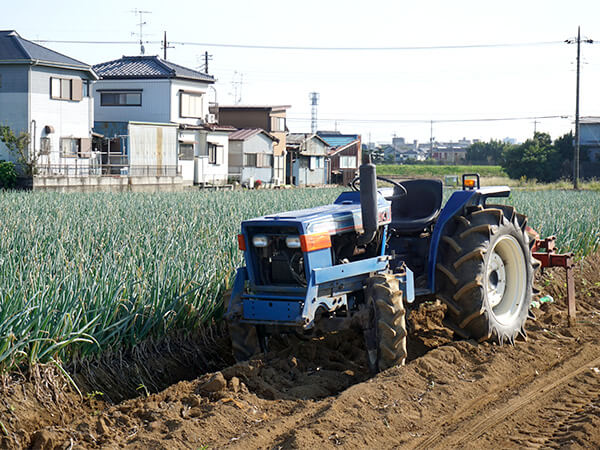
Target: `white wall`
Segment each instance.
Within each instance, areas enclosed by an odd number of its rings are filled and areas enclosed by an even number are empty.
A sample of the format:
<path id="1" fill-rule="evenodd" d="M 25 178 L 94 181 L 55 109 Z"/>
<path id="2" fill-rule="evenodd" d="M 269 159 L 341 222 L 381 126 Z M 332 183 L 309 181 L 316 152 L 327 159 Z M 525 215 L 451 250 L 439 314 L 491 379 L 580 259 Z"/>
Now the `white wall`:
<path id="1" fill-rule="evenodd" d="M 177 79 L 172 79 L 170 88 L 171 90 L 170 121 L 177 123 L 194 125 L 198 125 L 203 123 L 206 116 L 209 112 L 208 83 L 197 81 Z M 181 91 L 203 94 L 202 109 L 202 113 L 200 118 L 184 118 L 180 116 L 180 95 Z"/>
<path id="2" fill-rule="evenodd" d="M 35 145 L 36 153 L 40 148 L 40 139 L 45 136 L 51 139 L 51 152 L 49 157 L 40 157 L 39 165 L 50 164 L 81 165 L 85 166 L 89 163 L 87 158 L 68 157 L 62 158 L 60 150 L 60 138 L 90 138 L 93 124 L 93 99 L 89 97 L 83 97 L 81 101 L 61 100 L 50 98 L 50 77 L 74 78 L 82 76 L 83 72 L 38 66 L 32 66 L 30 74 L 30 121 L 36 120 L 35 140 L 31 129 L 32 145 Z M 47 135 L 42 131 L 46 125 L 54 127 L 54 132 Z"/>
<path id="3" fill-rule="evenodd" d="M 93 91 L 94 95 L 95 120 L 101 122 L 126 122 L 133 121 L 163 123 L 169 123 L 171 120 L 170 110 L 171 106 L 171 91 L 169 79 L 142 79 L 138 80 L 100 80 L 95 83 Z M 112 89 L 128 89 L 137 90 L 142 89 L 142 106 L 101 106 L 100 95 L 99 90 L 110 90 Z"/>

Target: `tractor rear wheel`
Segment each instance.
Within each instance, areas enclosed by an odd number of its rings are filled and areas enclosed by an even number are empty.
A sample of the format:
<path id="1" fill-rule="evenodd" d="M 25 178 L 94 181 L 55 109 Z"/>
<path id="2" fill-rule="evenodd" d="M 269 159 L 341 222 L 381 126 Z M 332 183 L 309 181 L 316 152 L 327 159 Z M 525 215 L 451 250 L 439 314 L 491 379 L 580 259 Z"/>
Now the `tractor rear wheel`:
<path id="1" fill-rule="evenodd" d="M 367 343 L 367 357 L 370 370 L 376 373 L 398 365 L 404 365 L 407 354 L 406 347 L 406 338 L 405 311 L 402 298 L 402 292 L 399 288 L 399 283 L 397 278 L 390 274 L 382 274 L 368 278 L 365 294 L 366 304 L 370 311 L 369 328 L 364 332 Z"/>
<path id="2" fill-rule="evenodd" d="M 532 297 L 535 262 L 531 255 L 528 236 L 526 230 L 527 218 L 515 212 L 514 207 L 503 205 L 490 205 L 485 208 L 476 208 L 464 215 L 456 216 L 454 224 L 448 224 L 447 234 L 441 240 L 436 269 L 436 290 L 440 299 L 448 306 L 444 322 L 461 337 L 475 339 L 480 342 L 490 339 L 501 344 L 506 341 L 512 343 L 518 334 L 525 336 L 524 324 L 527 318 Z"/>

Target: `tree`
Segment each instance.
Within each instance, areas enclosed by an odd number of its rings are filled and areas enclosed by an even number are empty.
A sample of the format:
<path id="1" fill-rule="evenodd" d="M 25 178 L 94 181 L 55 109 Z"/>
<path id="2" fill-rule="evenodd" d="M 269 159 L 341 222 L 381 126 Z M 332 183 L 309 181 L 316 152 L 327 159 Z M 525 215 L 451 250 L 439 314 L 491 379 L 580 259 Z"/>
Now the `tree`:
<path id="1" fill-rule="evenodd" d="M 466 161 L 471 162 L 484 162 L 495 163 L 497 164 L 502 162 L 502 155 L 504 151 L 508 149 L 511 145 L 498 140 L 492 140 L 489 142 L 476 142 L 469 146 L 466 151 Z"/>
<path id="2" fill-rule="evenodd" d="M 14 155 L 17 159 L 17 161 L 22 167 L 26 175 L 30 176 L 35 174 L 39 155 L 28 151 L 30 140 L 30 136 L 27 132 L 22 132 L 16 135 L 9 126 L 0 125 L 0 142 L 4 143 L 10 153 Z"/>
<path id="3" fill-rule="evenodd" d="M 569 132 L 554 141 L 554 145 L 558 154 L 560 166 L 560 177 L 572 179 L 573 171 L 574 141 L 573 133 Z M 589 154 L 583 150 L 580 155 L 580 161 L 589 161 Z"/>
<path id="4" fill-rule="evenodd" d="M 520 145 L 508 147 L 503 153 L 503 161 L 502 166 L 509 176 L 517 179 L 523 177 L 534 179 L 544 182 L 553 181 L 560 178 L 561 174 L 561 164 L 560 155 L 556 148 L 553 144 L 550 135 L 546 133 L 536 132 L 533 138 Z"/>

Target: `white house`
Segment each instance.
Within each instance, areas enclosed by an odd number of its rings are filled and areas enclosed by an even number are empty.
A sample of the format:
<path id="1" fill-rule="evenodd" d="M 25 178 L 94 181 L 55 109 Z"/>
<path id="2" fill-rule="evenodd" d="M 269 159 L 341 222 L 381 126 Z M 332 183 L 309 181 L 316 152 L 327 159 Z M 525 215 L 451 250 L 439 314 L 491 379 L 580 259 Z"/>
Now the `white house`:
<path id="1" fill-rule="evenodd" d="M 155 127 L 178 125 L 178 135 L 174 146 L 164 150 L 170 152 L 168 157 L 153 150 L 149 152 L 133 146 L 121 146 L 122 158 L 129 162 L 131 171 L 142 170 L 131 167 L 133 154 L 145 151 L 147 158 L 141 160 L 142 165 L 152 166 L 162 164 L 164 170 L 180 173 L 186 182 L 223 184 L 228 180 L 228 129 L 214 126 L 215 118 L 209 111 L 209 89 L 213 89 L 214 80 L 212 76 L 178 65 L 155 56 L 125 56 L 119 59 L 95 65 L 94 69 L 100 79 L 94 87 L 95 113 L 94 131 L 114 140 L 127 135 L 128 123 L 136 122 Z M 176 162 L 174 167 L 165 164 L 174 154 Z"/>
<path id="2" fill-rule="evenodd" d="M 254 129 L 241 129 L 229 135 L 229 168 L 231 177 L 239 180 L 241 184 L 253 187 L 253 183 L 258 180 L 262 183 L 271 183 L 273 179 L 273 167 L 274 157 L 273 146 L 279 141 L 274 136 L 261 129 L 256 128 Z"/>
<path id="3" fill-rule="evenodd" d="M 9 126 L 15 133 L 26 132 L 30 134 L 29 157 L 37 155 L 37 173 L 41 175 L 79 175 L 89 173 L 90 164 L 94 166 L 95 156 L 92 151 L 93 100 L 90 96 L 90 86 L 98 78 L 89 65 L 22 38 L 16 31 L 0 31 L 0 124 Z M 0 159 L 16 161 L 16 156 L 9 153 L 4 145 L 0 142 Z"/>

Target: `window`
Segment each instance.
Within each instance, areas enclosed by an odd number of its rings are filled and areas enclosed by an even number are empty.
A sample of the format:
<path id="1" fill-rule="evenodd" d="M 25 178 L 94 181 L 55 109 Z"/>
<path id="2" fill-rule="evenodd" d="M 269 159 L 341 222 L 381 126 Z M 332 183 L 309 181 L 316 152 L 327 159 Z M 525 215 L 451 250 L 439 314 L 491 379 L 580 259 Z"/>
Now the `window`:
<path id="1" fill-rule="evenodd" d="M 43 137 L 41 138 L 40 139 L 40 155 L 49 155 L 51 151 L 51 141 L 49 137 Z"/>
<path id="2" fill-rule="evenodd" d="M 180 95 L 180 117 L 198 118 L 202 118 L 203 108 L 203 93 L 193 93 L 181 91 Z"/>
<path id="3" fill-rule="evenodd" d="M 272 131 L 278 131 L 282 132 L 286 130 L 286 119 L 282 117 L 273 117 L 272 120 Z"/>
<path id="4" fill-rule="evenodd" d="M 180 143 L 179 161 L 180 160 L 193 160 L 194 156 L 194 148 L 193 144 L 188 144 Z"/>
<path id="5" fill-rule="evenodd" d="M 356 168 L 356 156 L 340 156 L 340 168 L 343 169 L 352 169 Z"/>
<path id="6" fill-rule="evenodd" d="M 244 166 L 247 167 L 256 167 L 257 154 L 250 154 L 246 153 L 245 155 L 244 153 Z"/>
<path id="7" fill-rule="evenodd" d="M 80 140 L 73 138 L 61 138 L 60 143 L 61 157 L 77 157 L 80 151 Z"/>
<path id="8" fill-rule="evenodd" d="M 50 89 L 51 99 L 68 100 L 78 101 L 82 100 L 83 88 L 83 80 L 78 78 L 70 79 L 51 77 L 50 81 L 51 83 Z"/>
<path id="9" fill-rule="evenodd" d="M 89 97 L 90 95 L 90 88 L 89 90 L 90 84 L 88 80 L 84 80 L 82 84 L 82 96 L 85 97 Z"/>
<path id="10" fill-rule="evenodd" d="M 101 106 L 142 106 L 142 91 L 114 91 L 112 92 L 101 92 Z"/>
<path id="11" fill-rule="evenodd" d="M 260 153 L 256 155 L 256 167 L 263 168 L 268 168 L 273 166 L 273 155 L 262 153 Z"/>
<path id="12" fill-rule="evenodd" d="M 324 167 L 324 157 L 312 156 L 311 155 L 309 162 L 309 170 L 313 170 Z"/>
<path id="13" fill-rule="evenodd" d="M 223 164 L 224 146 L 212 143 L 208 143 L 209 163 L 210 164 L 220 165 Z"/>

